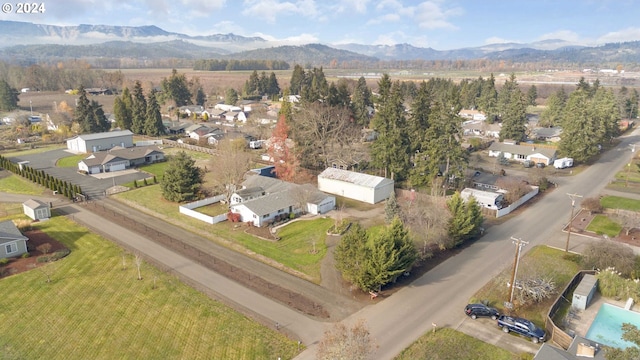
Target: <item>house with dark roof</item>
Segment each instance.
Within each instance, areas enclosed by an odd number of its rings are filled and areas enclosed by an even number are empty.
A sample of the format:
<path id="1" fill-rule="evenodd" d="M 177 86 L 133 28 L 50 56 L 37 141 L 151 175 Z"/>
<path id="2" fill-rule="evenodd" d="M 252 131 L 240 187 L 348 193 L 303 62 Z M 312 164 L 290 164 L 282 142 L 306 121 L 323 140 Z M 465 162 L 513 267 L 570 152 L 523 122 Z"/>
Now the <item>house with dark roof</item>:
<path id="1" fill-rule="evenodd" d="M 557 154 L 555 148 L 542 146 L 535 144 L 525 144 L 523 145 L 505 141 L 506 142 L 495 142 L 490 145 L 489 150 L 489 157 L 498 157 L 502 154 L 507 159 L 523 162 L 527 160 L 532 161 L 535 163 L 542 163 L 548 166 L 556 159 Z"/>
<path id="2" fill-rule="evenodd" d="M 562 132 L 562 127 L 543 127 L 541 128 L 537 128 L 533 129 L 533 138 L 537 140 L 545 141 L 556 142 L 560 141 L 561 137 L 560 136 Z"/>
<path id="3" fill-rule="evenodd" d="M 546 342 L 542 345 L 534 356 L 534 360 L 579 360 L 586 359 L 605 360 L 606 358 L 603 346 L 599 343 L 576 335 L 573 339 L 570 346 L 567 350 L 554 346 L 550 342 Z"/>
<path id="4" fill-rule="evenodd" d="M 24 236 L 11 220 L 10 220 L 0 222 L 0 258 L 7 258 L 16 257 L 28 252 L 27 245 L 28 237 Z"/>
<path id="5" fill-rule="evenodd" d="M 142 146 L 138 147 L 122 148 L 118 147 L 107 151 L 97 152 L 93 153 L 78 163 L 78 169 L 89 174 L 95 174 L 105 172 L 121 171 L 133 167 L 159 162 L 164 160 L 164 153 L 156 146 Z"/>
<path id="6" fill-rule="evenodd" d="M 290 183 L 274 178 L 253 174 L 249 174 L 243 183 L 243 187 L 231 196 L 230 208 L 231 212 L 240 214 L 242 222 L 250 222 L 257 227 L 268 225 L 280 217 L 287 217 L 291 214 L 309 213 L 314 214 L 323 214 L 335 208 L 335 197 L 325 194 L 309 184 L 301 185 Z"/>

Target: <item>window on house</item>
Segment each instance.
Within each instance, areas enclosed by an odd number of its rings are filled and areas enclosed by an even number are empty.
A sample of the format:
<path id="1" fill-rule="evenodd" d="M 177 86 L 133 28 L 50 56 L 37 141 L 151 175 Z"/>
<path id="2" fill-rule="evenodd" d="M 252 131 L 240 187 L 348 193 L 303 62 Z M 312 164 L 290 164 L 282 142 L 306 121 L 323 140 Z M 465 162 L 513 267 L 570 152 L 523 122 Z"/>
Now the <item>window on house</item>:
<path id="1" fill-rule="evenodd" d="M 263 219 L 265 219 L 270 215 L 266 214 L 268 215 L 263 215 Z"/>
<path id="2" fill-rule="evenodd" d="M 526 156 L 521 154 L 518 154 L 517 157 L 517 159 L 524 160 L 526 159 Z"/>
<path id="3" fill-rule="evenodd" d="M 16 243 L 8 243 L 10 244 L 6 244 L 6 248 L 5 251 L 7 255 L 13 253 L 17 252 L 18 251 Z"/>

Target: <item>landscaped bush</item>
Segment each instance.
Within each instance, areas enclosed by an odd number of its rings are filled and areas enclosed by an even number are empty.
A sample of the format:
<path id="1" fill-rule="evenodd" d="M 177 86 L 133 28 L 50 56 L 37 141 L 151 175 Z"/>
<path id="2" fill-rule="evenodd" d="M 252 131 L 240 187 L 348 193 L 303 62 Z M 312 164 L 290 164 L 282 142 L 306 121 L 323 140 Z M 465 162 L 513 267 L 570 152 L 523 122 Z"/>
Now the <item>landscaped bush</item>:
<path id="1" fill-rule="evenodd" d="M 4 266 L 4 265 L 8 264 L 9 260 L 8 258 L 0 258 L 0 266 Z"/>
<path id="2" fill-rule="evenodd" d="M 328 233 L 333 234 L 339 235 L 344 233 L 350 226 L 351 222 L 346 219 L 343 219 L 343 220 L 336 224 L 332 225 L 330 229 L 329 228 Z"/>
<path id="3" fill-rule="evenodd" d="M 36 261 L 39 263 L 45 263 L 51 261 L 51 257 L 49 256 L 39 256 Z"/>
<path id="4" fill-rule="evenodd" d="M 636 262 L 636 256 L 631 248 L 625 245 L 606 240 L 601 240 L 589 244 L 583 254 L 583 267 L 587 269 L 605 269 L 610 267 L 614 267 L 625 277 L 630 277 Z"/>
<path id="5" fill-rule="evenodd" d="M 636 303 L 640 301 L 640 279 L 632 279 L 624 278 L 614 267 L 610 267 L 597 273 L 596 276 L 598 279 L 598 289 L 603 296 L 625 300 L 632 297 Z"/>
<path id="6" fill-rule="evenodd" d="M 61 249 L 54 252 L 52 256 L 52 261 L 55 261 L 63 258 L 70 254 L 70 250 L 66 249 Z"/>
<path id="7" fill-rule="evenodd" d="M 27 258 L 31 255 L 27 252 L 25 254 L 24 252 L 21 256 L 21 258 Z"/>

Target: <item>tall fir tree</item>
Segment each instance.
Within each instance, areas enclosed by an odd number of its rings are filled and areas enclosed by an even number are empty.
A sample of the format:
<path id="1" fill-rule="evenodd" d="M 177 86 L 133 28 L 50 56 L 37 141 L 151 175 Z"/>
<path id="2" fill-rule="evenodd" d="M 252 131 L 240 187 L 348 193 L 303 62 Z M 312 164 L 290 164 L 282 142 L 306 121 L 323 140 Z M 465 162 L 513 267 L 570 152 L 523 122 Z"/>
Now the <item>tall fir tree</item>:
<path id="1" fill-rule="evenodd" d="M 192 95 L 189 89 L 189 83 L 184 74 L 179 74 L 176 69 L 172 69 L 171 77 L 162 79 L 161 85 L 163 90 L 162 94 L 166 98 L 174 101 L 176 107 L 179 107 L 191 104 L 191 99 Z"/>
<path id="2" fill-rule="evenodd" d="M 479 205 L 473 195 L 465 202 L 458 191 L 446 202 L 451 215 L 448 225 L 448 234 L 452 242 L 453 247 L 458 246 L 467 241 L 474 238 L 480 234 L 483 220 Z"/>
<path id="3" fill-rule="evenodd" d="M 136 81 L 134 87 L 132 98 L 132 118 L 131 131 L 136 134 L 144 134 L 144 126 L 146 118 L 147 109 L 147 105 L 146 100 L 142 86 L 140 81 Z"/>
<path id="4" fill-rule="evenodd" d="M 560 126 L 563 121 L 562 117 L 567 100 L 568 97 L 563 87 L 562 87 L 550 95 L 547 101 L 546 107 L 540 115 L 539 125 L 543 127 L 549 127 Z"/>
<path id="5" fill-rule="evenodd" d="M 373 103 L 371 97 L 371 91 L 368 86 L 364 77 L 361 76 L 358 81 L 354 90 L 351 102 L 351 107 L 355 120 L 356 124 L 360 125 L 361 127 L 366 128 L 369 126 L 370 118 L 369 108 L 373 109 Z"/>
<path id="6" fill-rule="evenodd" d="M 78 124 L 80 129 L 81 133 L 92 133 L 92 119 L 93 115 L 90 102 L 87 96 L 86 90 L 81 85 L 78 92 L 79 96 L 76 107 L 74 111 L 73 121 Z"/>
<path id="7" fill-rule="evenodd" d="M 394 218 L 400 216 L 401 210 L 396 197 L 395 191 L 391 191 L 391 193 L 385 204 L 385 221 L 387 224 L 391 223 Z"/>
<path id="8" fill-rule="evenodd" d="M 147 106 L 147 110 L 144 129 L 145 134 L 149 136 L 156 137 L 165 134 L 165 128 L 163 123 L 159 105 L 157 99 L 157 92 L 153 89 L 148 96 Z"/>
<path id="9" fill-rule="evenodd" d="M 18 91 L 15 89 L 10 87 L 9 83 L 3 79 L 0 82 L 0 111 L 11 111 L 18 108 L 18 102 L 19 100 L 18 95 Z"/>
<path id="10" fill-rule="evenodd" d="M 521 141 L 525 139 L 526 131 L 526 100 L 523 93 L 519 88 L 516 79 L 515 74 L 512 73 L 500 91 L 498 98 L 498 107 L 500 114 L 502 125 L 499 135 L 500 141 L 507 139 Z"/>
<path id="11" fill-rule="evenodd" d="M 498 116 L 498 93 L 496 89 L 495 82 L 495 78 L 493 72 L 488 79 L 484 81 L 481 89 L 481 94 L 478 100 L 478 106 L 480 110 L 484 111 L 488 123 L 494 123 Z"/>

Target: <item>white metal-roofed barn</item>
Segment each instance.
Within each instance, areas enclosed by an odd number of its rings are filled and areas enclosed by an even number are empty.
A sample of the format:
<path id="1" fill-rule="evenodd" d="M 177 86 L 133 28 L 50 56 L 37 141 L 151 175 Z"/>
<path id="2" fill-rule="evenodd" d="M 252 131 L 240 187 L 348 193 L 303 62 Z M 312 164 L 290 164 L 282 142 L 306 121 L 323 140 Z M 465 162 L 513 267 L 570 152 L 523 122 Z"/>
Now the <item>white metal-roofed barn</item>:
<path id="1" fill-rule="evenodd" d="M 394 182 L 392 179 L 361 173 L 334 168 L 328 168 L 318 175 L 318 189 L 321 191 L 372 204 L 375 204 L 388 198 L 394 189 Z"/>
<path id="2" fill-rule="evenodd" d="M 115 131 L 90 134 L 84 134 L 76 136 L 67 140 L 67 149 L 75 153 L 83 153 L 96 152 L 102 150 L 107 150 L 117 146 L 125 148 L 132 147 L 133 145 L 133 133 L 128 130 L 124 130 L 120 131 Z"/>
<path id="3" fill-rule="evenodd" d="M 474 197 L 480 206 L 490 209 L 500 209 L 504 200 L 504 195 L 501 193 L 493 192 L 478 190 L 470 188 L 466 188 L 461 191 L 460 195 L 462 199 L 466 201 L 472 196 Z"/>

